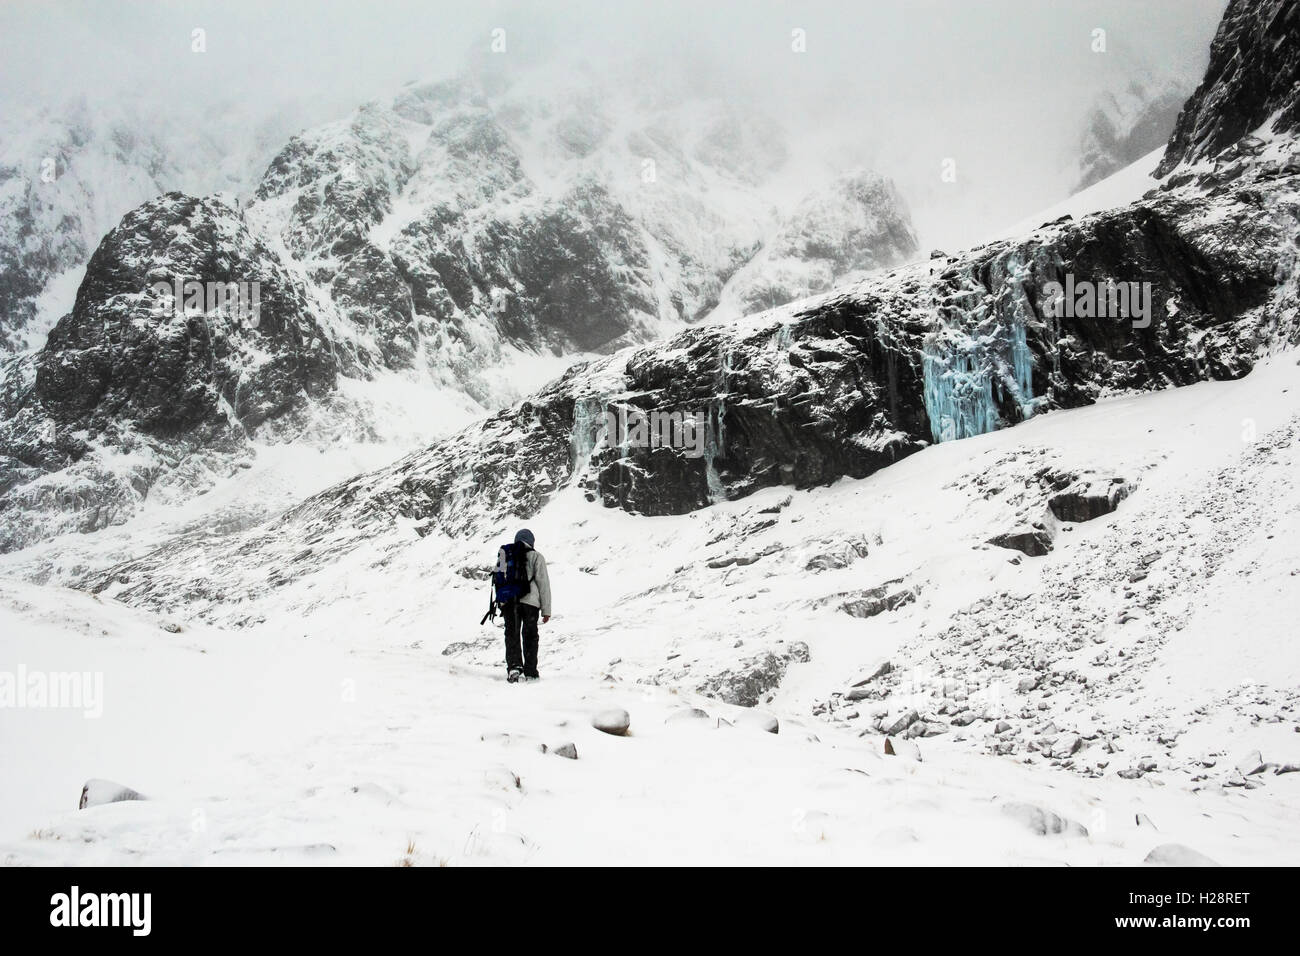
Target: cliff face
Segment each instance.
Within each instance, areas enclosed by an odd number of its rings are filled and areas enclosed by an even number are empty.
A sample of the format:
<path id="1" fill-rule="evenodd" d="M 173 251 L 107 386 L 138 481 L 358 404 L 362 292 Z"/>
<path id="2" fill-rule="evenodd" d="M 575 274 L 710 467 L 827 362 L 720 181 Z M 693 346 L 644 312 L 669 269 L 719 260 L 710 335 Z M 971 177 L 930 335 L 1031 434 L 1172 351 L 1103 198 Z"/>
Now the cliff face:
<path id="1" fill-rule="evenodd" d="M 617 99 L 618 112 L 588 91 L 543 95 L 508 87 L 501 91 L 468 75 L 455 81 L 410 86 L 389 105 L 369 104 L 348 119 L 297 136 L 271 163 L 250 214 L 267 235 L 275 235 L 339 314 L 349 339 L 343 352 L 352 375 L 378 368 L 411 369 L 469 393 L 486 407 L 498 407 L 521 396 L 502 392 L 496 371 L 516 353 L 567 355 L 602 353 L 654 339 L 710 313 L 736 271 L 755 260 L 767 239 L 777 263 L 735 293 L 745 312 L 825 290 L 852 272 L 903 262 L 917 250 L 906 205 L 888 180 L 863 171 L 838 177 L 817 189 L 773 227 L 766 183 L 786 159 L 785 130 L 762 115 L 709 104 L 695 116 L 689 109 L 646 112 L 643 102 Z"/>
<path id="2" fill-rule="evenodd" d="M 384 469 L 356 477 L 303 502 L 267 525 L 220 540 L 221 554 L 240 564 L 216 590 L 172 568 L 212 565 L 215 546 L 183 541 L 94 578 L 95 587 L 121 582 L 118 598 L 168 606 L 168 594 L 187 592 L 218 603 L 261 592 L 268 572 L 277 584 L 309 575 L 374 540 L 393 541 L 393 527 L 468 538 L 538 514 L 559 490 L 577 485 L 591 501 L 643 515 L 681 514 L 777 485 L 799 488 L 872 474 L 932 444 L 997 430 L 1051 411 L 1088 405 L 1108 395 L 1240 377 L 1266 352 L 1300 342 L 1297 307 L 1300 218 L 1300 156 L 1283 160 L 1246 157 L 1208 176 L 1159 190 L 1129 207 L 1047 226 L 1030 235 L 865 280 L 853 288 L 743 321 L 690 329 L 663 342 L 577 366 L 533 397 Z M 608 426 L 627 418 L 690 417 L 703 423 L 703 441 L 655 441 Z M 1108 281 L 1136 284 L 1130 315 L 1103 314 L 1087 305 L 1082 289 L 1105 290 Z"/>
<path id="3" fill-rule="evenodd" d="M 1184 170 L 1134 205 L 889 273 L 737 323 L 696 326 L 650 346 L 643 343 L 666 321 L 697 317 L 752 249 L 703 241 L 708 211 L 688 199 L 702 162 L 743 186 L 782 160 L 775 146 L 739 166 L 728 146 L 773 142 L 737 117 L 723 117 L 678 156 L 647 130 L 617 142 L 597 103 L 555 110 L 452 83 L 410 88 L 389 106 L 366 106 L 350 119 L 297 138 L 274 161 L 249 212 L 171 194 L 130 214 L 96 254 L 72 313 L 59 323 L 42 353 L 12 362 L 4 381 L 0 485 L 6 550 L 73 527 L 89 530 L 122 520 L 145 495 L 172 482 L 194 491 L 233 467 L 249 435 L 275 436 L 307 406 L 330 401 L 339 378 L 421 366 L 472 392 L 509 351 L 614 351 L 576 368 L 524 401 L 377 474 L 352 481 L 300 509 L 344 528 L 402 516 L 422 528 L 464 535 L 500 513 L 534 514 L 557 488 L 575 482 L 609 506 L 647 515 L 680 514 L 776 484 L 802 487 L 870 474 L 932 443 L 973 436 L 1111 394 L 1243 375 L 1266 348 L 1295 340 L 1296 158 L 1288 127 L 1296 69 L 1293 5 L 1233 3 L 1224 17 L 1205 82 L 1183 111 L 1165 163 L 1203 155 L 1256 113 L 1278 114 L 1279 139 L 1270 145 L 1241 135 L 1212 172 Z M 795 277 L 778 299 L 894 260 L 914 241 L 889 183 L 859 172 L 801 206 L 762 254 L 771 274 Z M 158 322 L 145 293 L 152 281 L 191 277 L 212 282 L 262 279 L 262 324 L 251 329 L 190 312 Z M 558 164 L 656 149 L 674 183 L 632 216 L 629 195 L 587 175 L 537 182 L 526 173 L 523 141 Z M 609 415 L 702 422 L 699 448 L 608 431 Z M 739 300 L 758 303 L 765 293 L 735 272 Z M 657 215 L 678 223 L 652 242 L 646 223 Z M 1122 315 L 1105 305 L 1113 291 L 1132 295 Z"/>
<path id="4" fill-rule="evenodd" d="M 544 467 L 551 479 L 582 481 L 607 504 L 648 515 L 680 513 L 777 483 L 800 487 L 869 474 L 929 444 L 1006 427 L 1048 410 L 1086 405 L 1107 394 L 1241 376 L 1268 345 L 1294 340 L 1292 270 L 1300 163 L 1256 167 L 1248 175 L 1166 191 L 1125 209 L 1048 227 L 1026 240 L 1007 242 L 870 279 L 849 290 L 740 324 L 691 329 L 654 348 L 637 349 L 576 370 L 529 401 L 502 414 L 486 430 L 459 435 L 408 459 L 399 491 L 387 502 L 396 512 L 461 532 L 475 522 L 460 500 L 448 494 L 460 467 L 469 461 L 477 508 L 485 512 L 518 506 L 525 516 L 540 504 L 536 492 L 522 496 L 495 475 L 527 476 Z M 606 433 L 607 413 L 626 409 L 653 416 L 701 414 L 707 424 L 703 452 L 624 441 Z M 1099 315 L 1055 305 L 1066 291 L 1109 282 L 1134 284 L 1147 299 L 1128 316 Z M 493 438 L 496 428 L 513 436 L 510 446 Z"/>
<path id="5" fill-rule="evenodd" d="M 1290 133 L 1300 126 L 1300 7 L 1291 0 L 1230 0 L 1211 48 L 1210 62 L 1203 81 L 1182 109 L 1158 173 L 1163 176 L 1185 161 L 1189 163 L 1213 157 L 1271 120 L 1266 132 Z"/>
<path id="6" fill-rule="evenodd" d="M 73 310 L 56 325 L 42 351 L 9 361 L 0 398 L 0 550 L 9 550 L 67 530 L 92 531 L 124 520 L 155 487 L 201 492 L 216 476 L 232 473 L 250 436 L 283 423 L 333 387 L 338 366 L 302 289 L 271 250 L 249 231 L 237 212 L 217 200 L 198 200 L 173 192 L 136 209 L 104 239 L 89 265 Z"/>
<path id="7" fill-rule="evenodd" d="M 388 104 L 370 103 L 347 118 L 294 136 L 274 157 L 249 204 L 170 193 L 135 207 L 99 243 L 77 291 L 75 307 L 54 324 L 40 349 L 0 364 L 0 553 L 72 530 L 90 531 L 127 521 L 148 496 L 197 494 L 238 469 L 252 442 L 296 436 L 308 418 L 324 441 L 394 435 L 404 449 L 451 430 L 414 405 L 453 410 L 456 425 L 529 392 L 566 357 L 615 352 L 699 320 L 716 305 L 727 281 L 760 251 L 770 204 L 764 185 L 786 159 L 784 130 L 762 116 L 712 103 L 675 112 L 632 102 L 616 131 L 607 105 L 575 93 L 502 88 L 466 76 L 458 81 L 409 86 Z M 773 246 L 792 280 L 763 286 L 762 299 L 781 304 L 860 271 L 899 262 L 916 251 L 906 207 L 889 181 L 861 170 L 817 192 L 784 221 Z M 58 268 L 72 276 L 81 245 L 54 261 L 33 246 L 43 227 L 22 211 L 46 202 L 0 161 L 0 219 L 8 197 L 22 206 L 13 246 L 0 241 L 0 350 L 11 344 L 4 332 L 32 323 L 35 297 Z M 205 294 L 184 309 L 158 314 L 152 287 L 193 281 L 208 289 L 257 287 L 261 322 L 245 326 Z"/>
<path id="8" fill-rule="evenodd" d="M 398 516 L 453 534 L 469 533 L 502 514 L 532 515 L 556 487 L 575 481 L 607 505 L 647 515 L 678 514 L 780 483 L 798 487 L 867 475 L 931 443 L 978 435 L 1053 409 L 1082 406 L 1110 394 L 1242 376 L 1268 349 L 1297 342 L 1296 281 L 1299 159 L 1291 130 L 1294 90 L 1300 86 L 1295 4 L 1233 2 L 1224 16 L 1204 82 L 1183 110 L 1166 155 L 1166 166 L 1232 147 L 1213 172 L 1184 172 L 1129 207 L 1047 225 L 1031 235 L 865 279 L 856 286 L 738 323 L 691 329 L 650 348 L 635 349 L 577 368 L 517 407 L 409 458 L 390 471 L 360 478 L 303 506 L 302 513 L 331 513 L 331 524 Z M 609 415 L 692 417 L 705 422 L 700 450 L 608 432 Z M 1269 147 L 1245 135 L 1274 113 L 1281 138 Z"/>

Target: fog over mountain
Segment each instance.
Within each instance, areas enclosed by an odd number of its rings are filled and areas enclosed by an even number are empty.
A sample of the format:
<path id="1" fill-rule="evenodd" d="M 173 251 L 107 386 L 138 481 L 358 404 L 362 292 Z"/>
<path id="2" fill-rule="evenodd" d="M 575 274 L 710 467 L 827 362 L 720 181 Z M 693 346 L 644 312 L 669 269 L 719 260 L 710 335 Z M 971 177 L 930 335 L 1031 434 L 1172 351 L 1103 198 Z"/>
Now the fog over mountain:
<path id="1" fill-rule="evenodd" d="M 788 136 L 789 156 L 782 173 L 792 192 L 818 169 L 866 165 L 894 179 L 904 192 L 923 244 L 964 244 L 1064 196 L 1082 177 L 1069 165 L 1100 101 L 1129 95 L 1133 79 L 1158 88 L 1171 84 L 1185 97 L 1199 77 L 1224 0 L 1059 4 L 1020 0 L 990 2 L 736 3 L 693 4 L 671 0 L 653 5 L 397 2 L 362 8 L 350 3 L 246 2 L 7 4 L 0 8 L 0 52 L 7 66 L 0 83 L 0 107 L 9 123 L 28 122 L 33 111 L 59 113 L 70 99 L 85 97 L 93 104 L 132 101 L 162 135 L 188 138 L 209 130 L 226 149 L 247 152 L 244 140 L 267 126 L 293 130 L 337 118 L 366 100 L 390 97 L 404 82 L 453 76 L 470 66 L 492 77 L 526 82 L 539 94 L 551 83 L 583 77 L 652 99 L 722 96 L 729 102 L 758 104 Z M 246 186 L 272 152 L 269 146 L 247 163 Z M 943 160 L 956 160 L 956 182 L 940 180 Z M 206 53 L 191 52 L 194 29 L 205 30 Z M 1095 29 L 1105 29 L 1106 52 L 1093 52 Z M 504 30 L 505 51 L 492 53 L 493 30 Z M 210 187 L 230 188 L 230 175 Z"/>

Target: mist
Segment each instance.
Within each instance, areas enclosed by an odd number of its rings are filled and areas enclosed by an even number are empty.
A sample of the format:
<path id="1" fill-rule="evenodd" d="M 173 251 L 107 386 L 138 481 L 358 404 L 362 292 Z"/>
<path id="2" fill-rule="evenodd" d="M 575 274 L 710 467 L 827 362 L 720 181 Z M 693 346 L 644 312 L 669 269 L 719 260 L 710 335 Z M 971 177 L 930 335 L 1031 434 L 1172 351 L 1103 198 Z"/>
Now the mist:
<path id="1" fill-rule="evenodd" d="M 867 165 L 895 178 L 908 201 L 924 242 L 969 242 L 1063 197 L 1062 165 L 1075 147 L 1088 110 L 1099 94 L 1142 74 L 1176 81 L 1191 89 L 1202 71 L 1224 0 L 1099 0 L 1095 2 L 874 0 L 868 3 L 688 2 L 624 3 L 262 2 L 184 2 L 12 3 L 0 7 L 0 53 L 5 63 L 0 99 L 6 117 L 59 109 L 73 97 L 96 103 L 130 101 L 167 124 L 218 123 L 228 136 L 232 110 L 247 126 L 297 129 L 340 117 L 367 100 L 388 100 L 404 84 L 478 69 L 537 94 L 565 74 L 644 97 L 710 97 L 773 117 L 787 133 L 794 185 L 815 169 Z M 957 171 L 953 181 L 939 179 L 945 160 Z M 1094 51 L 1097 29 L 1105 30 L 1105 52 Z M 203 52 L 194 52 L 196 30 L 202 30 Z"/>

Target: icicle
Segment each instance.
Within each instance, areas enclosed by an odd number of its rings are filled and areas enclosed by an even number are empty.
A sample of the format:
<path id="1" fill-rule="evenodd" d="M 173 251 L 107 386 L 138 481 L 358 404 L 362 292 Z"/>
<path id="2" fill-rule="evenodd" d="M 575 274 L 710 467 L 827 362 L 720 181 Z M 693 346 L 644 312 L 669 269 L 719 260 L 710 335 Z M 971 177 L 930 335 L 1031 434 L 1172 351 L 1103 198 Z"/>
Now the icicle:
<path id="1" fill-rule="evenodd" d="M 779 355 L 788 355 L 793 339 L 793 323 L 784 322 L 779 324 L 771 340 L 771 346 L 773 351 Z"/>
<path id="2" fill-rule="evenodd" d="M 1021 412 L 1022 420 L 1032 416 L 1036 408 L 1033 392 L 1033 357 L 1028 345 L 1027 332 L 1028 322 L 1035 316 L 1023 284 L 1030 279 L 1030 270 L 1013 251 L 1006 260 L 1007 277 L 1004 281 L 1004 293 L 1011 301 L 1005 301 L 1000 312 L 1006 316 L 1012 377 L 1017 394 L 1015 398 Z"/>
<path id="3" fill-rule="evenodd" d="M 598 396 L 586 396 L 575 400 L 574 409 L 574 420 L 570 442 L 572 470 L 572 478 L 576 480 L 586 469 L 592 455 L 601 442 L 606 438 L 607 427 L 605 417 L 606 403 Z"/>
<path id="4" fill-rule="evenodd" d="M 707 485 L 710 504 L 727 500 L 726 488 L 715 465 L 716 458 L 725 453 L 725 427 L 726 401 L 730 386 L 730 377 L 733 369 L 732 356 L 729 350 L 722 348 L 719 359 L 719 367 L 715 385 L 716 400 L 709 416 L 704 452 Z"/>
<path id="5" fill-rule="evenodd" d="M 993 431 L 998 423 L 990 369 L 980 362 L 976 345 L 968 338 L 962 345 L 945 349 L 941 339 L 937 336 L 924 346 L 922 354 L 925 404 L 931 424 L 932 435 L 935 443 L 960 439 Z"/>
<path id="6" fill-rule="evenodd" d="M 1018 315 L 1010 329 L 1012 369 L 1018 393 L 1017 399 L 1024 420 L 1032 416 L 1036 406 L 1034 400 L 1032 383 L 1033 367 L 1033 358 L 1028 346 L 1026 326 Z"/>
<path id="7" fill-rule="evenodd" d="M 724 403 L 720 402 L 718 406 L 709 417 L 709 422 L 706 432 L 706 439 L 703 458 L 705 462 L 707 487 L 710 503 L 716 503 L 727 499 L 725 487 L 714 462 L 723 448 L 724 426 L 723 421 Z"/>

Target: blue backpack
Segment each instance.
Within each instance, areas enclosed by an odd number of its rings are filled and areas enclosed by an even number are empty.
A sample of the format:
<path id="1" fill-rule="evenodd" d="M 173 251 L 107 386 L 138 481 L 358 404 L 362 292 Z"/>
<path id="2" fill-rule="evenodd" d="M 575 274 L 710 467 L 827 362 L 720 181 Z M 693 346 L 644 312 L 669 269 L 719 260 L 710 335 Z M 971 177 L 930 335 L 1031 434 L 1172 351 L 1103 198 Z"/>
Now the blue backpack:
<path id="1" fill-rule="evenodd" d="M 531 585 L 527 567 L 528 546 L 519 541 L 502 546 L 497 566 L 492 575 L 489 609 L 480 623 L 495 618 L 496 606 L 508 604 L 517 601 L 529 592 Z"/>

